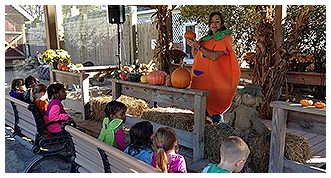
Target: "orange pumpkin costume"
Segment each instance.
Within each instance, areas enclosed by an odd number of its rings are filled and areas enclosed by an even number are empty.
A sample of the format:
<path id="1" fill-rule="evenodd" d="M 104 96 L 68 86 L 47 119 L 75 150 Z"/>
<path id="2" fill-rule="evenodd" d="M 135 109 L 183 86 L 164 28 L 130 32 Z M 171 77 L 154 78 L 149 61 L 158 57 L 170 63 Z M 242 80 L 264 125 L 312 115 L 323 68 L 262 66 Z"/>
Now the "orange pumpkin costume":
<path id="1" fill-rule="evenodd" d="M 210 34 L 204 37 L 200 41 L 200 45 L 205 48 L 212 51 L 222 51 L 228 53 L 221 56 L 216 60 L 214 61 L 208 58 L 199 50 L 196 51 L 196 54 L 192 68 L 192 79 L 191 88 L 200 90 L 209 91 L 209 95 L 207 96 L 206 107 L 209 114 L 212 115 L 223 113 L 227 111 L 230 106 L 231 106 L 234 94 L 235 94 L 240 77 L 240 70 L 236 56 L 235 52 L 232 48 L 232 40 L 230 35 L 233 33 L 229 30 L 223 30 L 225 31 L 218 32 L 214 35 Z"/>

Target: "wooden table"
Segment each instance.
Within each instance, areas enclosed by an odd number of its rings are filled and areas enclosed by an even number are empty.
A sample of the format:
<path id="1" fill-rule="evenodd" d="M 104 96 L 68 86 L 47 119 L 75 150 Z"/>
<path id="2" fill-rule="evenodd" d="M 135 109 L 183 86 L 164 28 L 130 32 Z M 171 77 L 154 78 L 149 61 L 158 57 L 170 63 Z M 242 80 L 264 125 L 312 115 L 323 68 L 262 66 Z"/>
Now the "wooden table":
<path id="1" fill-rule="evenodd" d="M 273 109 L 272 125 L 271 136 L 270 153 L 269 166 L 269 172 L 274 173 L 279 173 L 286 169 L 289 170 L 301 172 L 324 172 L 323 170 L 310 166 L 306 166 L 302 164 L 295 163 L 295 162 L 284 159 L 284 152 L 285 140 L 286 128 L 292 128 L 300 130 L 311 133 L 314 133 L 322 135 L 326 135 L 326 108 L 320 109 L 313 106 L 307 107 L 303 107 L 299 104 L 288 102 L 278 101 L 274 101 L 269 104 Z"/>
<path id="2" fill-rule="evenodd" d="M 153 102 L 157 102 L 157 105 L 165 107 L 170 106 L 189 109 L 194 109 L 194 133 L 185 131 L 176 132 L 178 137 L 178 142 L 180 144 L 193 149 L 193 161 L 197 161 L 204 157 L 204 132 L 205 122 L 206 102 L 206 98 L 209 94 L 209 91 L 204 91 L 189 89 L 180 89 L 171 87 L 163 86 L 158 86 L 149 84 L 145 84 L 120 80 L 111 79 L 112 83 L 112 94 L 113 100 L 116 100 L 121 94 L 138 98 L 147 100 Z M 133 124 L 140 121 L 136 121 L 131 123 Z M 163 126 L 162 124 L 157 126 Z"/>
<path id="3" fill-rule="evenodd" d="M 101 71 L 108 71 L 113 70 L 117 68 L 117 66 L 98 66 L 84 67 L 78 68 L 83 72 L 77 73 L 53 69 L 53 65 L 50 65 L 50 83 L 58 82 L 62 83 L 79 85 L 80 87 L 81 98 L 78 105 L 79 111 L 82 111 L 83 115 L 83 120 L 85 120 L 89 118 L 90 111 L 89 96 L 89 79 L 95 75 L 97 73 Z"/>

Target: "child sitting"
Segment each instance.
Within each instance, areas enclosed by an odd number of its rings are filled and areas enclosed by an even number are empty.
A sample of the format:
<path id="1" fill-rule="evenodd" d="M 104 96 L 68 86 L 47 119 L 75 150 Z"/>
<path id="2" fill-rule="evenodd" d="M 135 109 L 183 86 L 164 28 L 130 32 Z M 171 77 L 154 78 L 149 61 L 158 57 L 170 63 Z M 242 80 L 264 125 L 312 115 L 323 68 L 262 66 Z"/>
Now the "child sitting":
<path id="1" fill-rule="evenodd" d="M 151 142 L 151 137 L 153 133 L 153 126 L 150 122 L 146 121 L 142 121 L 144 122 L 139 122 L 134 125 L 130 128 L 129 134 L 131 143 L 129 145 L 125 150 L 124 152 L 146 163 L 150 165 L 152 160 L 153 152 L 151 147 L 152 141 Z"/>
<path id="2" fill-rule="evenodd" d="M 61 101 L 66 99 L 66 94 L 65 89 L 63 84 L 51 84 L 47 89 L 48 97 L 50 101 L 47 107 L 44 118 L 46 124 L 53 121 L 64 120 L 65 120 L 69 121 L 69 116 L 65 111 L 61 102 Z M 53 124 L 48 126 L 46 129 L 52 133 L 60 135 L 64 132 L 61 129 L 61 124 L 67 122 L 65 121 L 64 122 Z"/>
<path id="3" fill-rule="evenodd" d="M 176 153 L 178 148 L 178 141 L 177 136 L 173 129 L 169 127 L 161 127 L 160 126 L 153 137 L 153 144 L 156 149 L 157 149 L 155 154 L 153 156 L 151 165 L 156 168 L 162 172 L 167 173 L 187 173 L 187 169 L 185 160 L 183 156 Z"/>
<path id="4" fill-rule="evenodd" d="M 25 97 L 28 103 L 33 103 L 35 100 L 36 99 L 35 92 L 37 88 L 37 85 L 39 82 L 38 78 L 32 77 L 34 76 L 29 75 L 25 80 L 25 85 L 27 90 L 26 91 Z"/>
<path id="5" fill-rule="evenodd" d="M 102 128 L 99 135 L 98 139 L 106 143 L 123 151 L 124 151 L 127 146 L 125 139 L 125 136 L 122 124 L 125 123 L 126 119 L 126 112 L 127 108 L 125 104 L 121 102 L 116 101 L 112 101 L 106 104 L 105 111 L 106 116 L 104 119 L 102 124 Z"/>
<path id="6" fill-rule="evenodd" d="M 248 157 L 250 152 L 249 148 L 245 142 L 240 138 L 236 136 L 231 136 L 228 138 L 224 139 L 222 144 L 220 148 L 220 157 L 221 159 L 219 164 L 214 164 L 210 165 L 205 168 L 204 167 L 203 173 L 225 173 L 240 172 L 242 169 Z"/>
<path id="7" fill-rule="evenodd" d="M 44 116 L 48 105 L 47 96 L 46 91 L 47 93 L 47 86 L 43 84 L 39 84 L 37 85 L 36 96 L 36 101 L 35 99 L 34 103 L 37 107 L 40 113 Z"/>
<path id="8" fill-rule="evenodd" d="M 20 100 L 25 101 L 24 97 L 25 95 L 24 90 L 25 92 L 24 80 L 22 79 L 14 79 L 11 84 L 11 92 L 10 90 L 9 95 Z"/>

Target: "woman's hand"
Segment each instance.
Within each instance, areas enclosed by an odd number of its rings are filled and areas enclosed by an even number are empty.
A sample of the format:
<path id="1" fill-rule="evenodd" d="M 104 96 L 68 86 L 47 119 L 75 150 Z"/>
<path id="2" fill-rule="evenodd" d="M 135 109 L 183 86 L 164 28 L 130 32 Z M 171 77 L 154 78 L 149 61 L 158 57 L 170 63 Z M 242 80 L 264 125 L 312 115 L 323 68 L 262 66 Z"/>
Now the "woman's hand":
<path id="1" fill-rule="evenodd" d="M 199 43 L 195 40 L 187 40 L 187 44 L 193 48 L 198 48 L 199 47 Z"/>

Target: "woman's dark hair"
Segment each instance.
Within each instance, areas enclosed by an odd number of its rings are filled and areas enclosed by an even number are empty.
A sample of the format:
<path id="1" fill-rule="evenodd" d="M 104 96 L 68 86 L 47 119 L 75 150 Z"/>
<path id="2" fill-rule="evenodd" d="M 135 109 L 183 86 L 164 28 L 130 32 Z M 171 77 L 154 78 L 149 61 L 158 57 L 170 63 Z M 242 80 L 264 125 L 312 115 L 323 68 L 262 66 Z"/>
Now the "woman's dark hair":
<path id="1" fill-rule="evenodd" d="M 133 149 L 136 150 L 134 154 L 138 154 L 140 150 L 140 148 L 147 147 L 151 148 L 152 143 L 151 136 L 153 133 L 153 125 L 148 121 L 143 121 L 137 123 L 130 128 L 129 134 L 130 138 L 130 142 L 131 142 L 129 151 Z"/>
<path id="2" fill-rule="evenodd" d="M 48 97 L 50 100 L 56 98 L 58 94 L 61 89 L 64 89 L 64 85 L 62 84 L 57 83 L 55 84 L 51 84 L 47 89 Z"/>
<path id="3" fill-rule="evenodd" d="M 224 23 L 224 16 L 221 11 L 214 11 L 216 12 L 212 12 L 209 16 L 208 22 L 208 26 L 210 26 L 211 20 L 214 15 L 218 15 L 220 17 L 221 21 L 221 29 L 219 31 L 227 30 L 227 28 Z"/>
<path id="4" fill-rule="evenodd" d="M 16 86 L 20 86 L 24 85 L 24 79 L 20 78 L 18 79 L 14 79 L 11 84 L 11 92 L 13 92 L 17 90 L 16 87 Z"/>
<path id="5" fill-rule="evenodd" d="M 126 105 L 124 103 L 113 100 L 114 101 L 112 101 L 108 103 L 107 104 L 105 108 L 105 113 L 108 118 L 112 113 L 114 115 L 115 114 L 119 111 L 123 109 L 126 111 L 127 109 Z"/>

